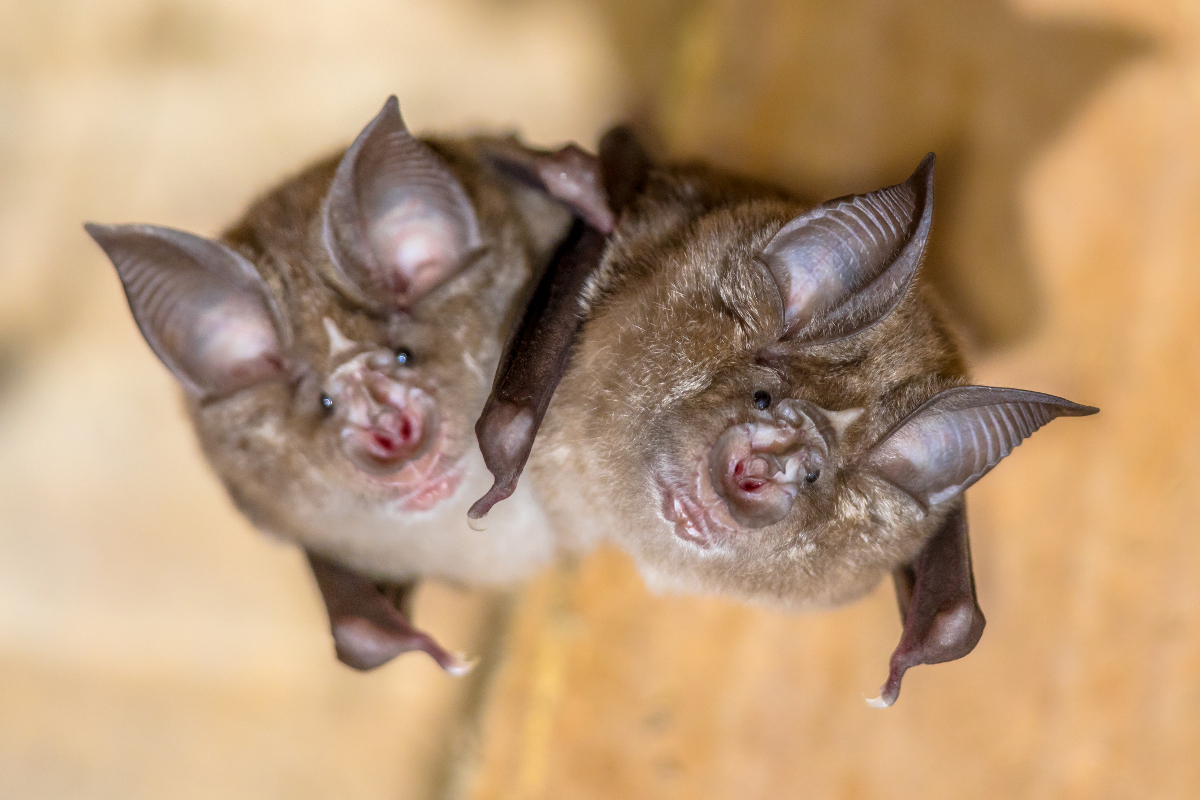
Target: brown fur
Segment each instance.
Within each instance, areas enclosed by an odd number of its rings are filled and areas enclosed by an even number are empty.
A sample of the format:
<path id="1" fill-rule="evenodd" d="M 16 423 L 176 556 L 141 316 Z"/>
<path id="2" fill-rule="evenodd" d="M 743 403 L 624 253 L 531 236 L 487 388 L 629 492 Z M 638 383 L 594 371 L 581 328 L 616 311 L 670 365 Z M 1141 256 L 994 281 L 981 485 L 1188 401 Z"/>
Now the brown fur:
<path id="1" fill-rule="evenodd" d="M 578 531 L 582 546 L 610 538 L 633 555 L 647 580 L 655 587 L 734 595 L 756 601 L 790 605 L 839 603 L 863 594 L 897 566 L 912 559 L 935 530 L 945 509 L 926 514 L 904 493 L 857 469 L 858 461 L 892 426 L 940 390 L 967 383 L 967 368 L 928 288 L 916 283 L 893 313 L 861 334 L 824 345 L 797 345 L 779 340 L 784 326 L 779 292 L 757 254 L 787 221 L 811 206 L 774 189 L 742 181 L 697 165 L 655 170 L 644 193 L 621 219 L 600 267 L 585 293 L 587 316 L 571 365 L 559 388 L 531 461 L 537 492 L 557 529 Z M 681 471 L 729 425 L 755 419 L 750 395 L 761 388 L 778 400 L 798 397 L 831 411 L 860 408 L 866 412 L 850 424 L 831 457 L 832 472 L 802 494 L 782 522 L 740 535 L 719 546 L 703 549 L 676 536 L 664 515 L 659 477 Z"/>
<path id="2" fill-rule="evenodd" d="M 538 193 L 512 185 L 477 157 L 478 141 L 428 141 L 450 166 L 470 198 L 479 222 L 485 251 L 476 261 L 416 304 L 409 312 L 371 313 L 333 289 L 326 277 L 332 268 L 322 239 L 320 210 L 341 155 L 320 161 L 259 199 L 221 238 L 257 266 L 281 311 L 288 381 L 258 384 L 226 398 L 188 404 L 204 451 L 239 508 L 259 527 L 381 579 L 400 579 L 427 576 L 457 581 L 505 581 L 548 559 L 552 549 L 547 536 L 537 534 L 537 515 L 527 505 L 513 514 L 531 527 L 520 541 L 506 542 L 491 534 L 467 529 L 463 502 L 473 494 L 474 475 L 482 472 L 470 429 L 484 402 L 502 344 L 529 287 L 567 227 L 570 215 Z M 391 348 L 407 347 L 413 354 L 411 378 L 436 399 L 447 451 L 460 461 L 468 474 L 454 496 L 428 511 L 407 515 L 394 508 L 394 489 L 357 471 L 337 448 L 335 431 L 324 425 L 319 393 L 330 371 L 330 341 L 323 320 L 330 319 L 349 340 Z"/>

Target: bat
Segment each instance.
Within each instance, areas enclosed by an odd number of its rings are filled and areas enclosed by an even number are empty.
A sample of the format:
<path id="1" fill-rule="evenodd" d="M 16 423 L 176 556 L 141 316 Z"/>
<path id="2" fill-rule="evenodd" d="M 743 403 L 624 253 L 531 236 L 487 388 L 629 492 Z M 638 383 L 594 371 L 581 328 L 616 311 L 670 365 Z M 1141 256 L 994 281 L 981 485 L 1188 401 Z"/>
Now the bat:
<path id="1" fill-rule="evenodd" d="M 519 495 L 507 520 L 490 533 L 472 530 L 465 517 L 466 502 L 487 486 L 487 475 L 471 436 L 504 341 L 533 283 L 571 224 L 570 212 L 545 194 L 514 183 L 481 155 L 486 139 L 416 139 L 407 131 L 394 96 L 344 153 L 317 162 L 268 192 L 216 240 L 152 225 L 86 225 L 86 229 L 115 265 L 135 321 L 153 351 L 179 382 L 204 453 L 238 508 L 260 529 L 302 546 L 325 603 L 338 658 L 352 668 L 371 669 L 406 651 L 425 651 L 450 673 L 463 672 L 469 665 L 412 625 L 409 604 L 417 580 L 428 577 L 461 584 L 504 584 L 549 561 L 556 546 L 529 495 Z"/>
<path id="2" fill-rule="evenodd" d="M 828 607 L 861 597 L 889 573 L 894 577 L 904 630 L 875 707 L 894 704 L 907 668 L 961 658 L 978 643 L 985 621 L 976 598 L 963 493 L 1039 427 L 1057 417 L 1095 414 L 1097 409 L 1036 392 L 970 385 L 964 358 L 931 290 L 916 278 L 933 225 L 934 154 L 903 183 L 813 205 L 775 188 L 737 178 L 701 164 L 655 165 L 628 130 L 618 129 L 602 140 L 596 179 L 570 182 L 606 188 L 615 222 L 600 251 L 578 235 L 558 255 L 549 273 L 581 287 L 575 304 L 562 304 L 540 323 L 570 335 L 570 346 L 506 354 L 506 359 L 566 358 L 564 368 L 522 373 L 561 376 L 561 384 L 528 387 L 534 425 L 505 425 L 515 415 L 479 420 L 480 448 L 507 454 L 488 462 L 502 490 L 514 487 L 527 457 L 538 496 L 558 529 L 572 529 L 580 542 L 613 541 L 631 554 L 649 585 L 659 589 L 719 594 L 786 607 Z M 530 151 L 521 158 L 492 154 L 552 195 L 560 189 L 542 176 L 549 154 Z M 504 494 L 493 489 L 472 510 L 483 514 Z M 499 372 L 491 396 L 518 394 Z"/>

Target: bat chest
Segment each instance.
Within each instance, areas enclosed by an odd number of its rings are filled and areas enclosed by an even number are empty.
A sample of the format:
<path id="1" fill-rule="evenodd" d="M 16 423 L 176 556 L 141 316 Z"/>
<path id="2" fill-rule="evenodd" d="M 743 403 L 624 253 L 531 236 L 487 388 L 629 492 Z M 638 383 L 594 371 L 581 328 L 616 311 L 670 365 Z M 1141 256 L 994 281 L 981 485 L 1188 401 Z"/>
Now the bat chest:
<path id="1" fill-rule="evenodd" d="M 431 578 L 466 584 L 503 585 L 519 581 L 549 562 L 559 549 L 546 518 L 527 487 L 522 487 L 476 530 L 468 524 L 467 509 L 490 486 L 491 478 L 477 452 L 472 452 L 467 461 L 464 478 L 452 495 L 429 509 L 416 512 L 390 504 L 372 504 L 366 507 L 332 504 L 297 515 L 290 523 L 291 538 L 373 578 L 393 580 Z"/>

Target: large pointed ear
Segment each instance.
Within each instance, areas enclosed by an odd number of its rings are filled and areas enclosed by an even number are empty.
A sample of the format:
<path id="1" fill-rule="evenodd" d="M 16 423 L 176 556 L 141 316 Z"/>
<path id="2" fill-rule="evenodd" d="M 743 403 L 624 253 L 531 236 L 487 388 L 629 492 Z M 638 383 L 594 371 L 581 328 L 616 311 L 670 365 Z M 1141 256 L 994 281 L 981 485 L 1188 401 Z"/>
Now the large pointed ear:
<path id="1" fill-rule="evenodd" d="M 946 390 L 936 395 L 903 420 L 865 455 L 865 468 L 903 490 L 924 508 L 950 499 L 980 479 L 1026 438 L 1054 418 L 1061 416 L 1082 416 L 1097 413 L 1097 408 L 1077 404 L 1055 396 L 1022 390 L 976 386 L 966 386 Z"/>
<path id="2" fill-rule="evenodd" d="M 614 225 L 614 216 L 609 204 L 602 181 L 599 158 L 572 143 L 553 151 L 526 147 L 514 138 L 482 142 L 481 152 L 497 169 L 514 179 L 546 193 L 571 209 L 573 213 L 604 234 L 611 233 Z"/>
<path id="3" fill-rule="evenodd" d="M 877 323 L 899 303 L 922 261 L 932 223 L 934 154 L 929 153 L 906 182 L 866 194 L 854 195 L 828 201 L 786 223 L 760 254 L 775 279 L 782 296 L 785 328 L 783 339 L 814 344 L 851 335 Z"/>
<path id="4" fill-rule="evenodd" d="M 170 228 L 145 225 L 112 226 L 87 223 L 84 228 L 110 258 L 122 282 L 133 316 L 148 344 L 192 396 L 204 398 L 226 395 L 259 382 L 277 379 L 285 375 L 277 314 L 260 274 L 245 258 L 224 244 Z"/>
<path id="5" fill-rule="evenodd" d="M 940 663 L 962 658 L 973 650 L 981 636 L 986 622 L 977 600 L 969 543 L 965 499 L 959 498 L 941 525 L 913 562 L 896 569 L 894 576 L 903 629 L 901 640 L 891 658 L 888 678 L 878 698 L 866 701 L 877 708 L 891 706 L 898 698 L 904 673 L 913 666 Z"/>
<path id="6" fill-rule="evenodd" d="M 473 207 L 457 178 L 433 150 L 411 136 L 401 119 L 398 101 L 393 95 L 346 152 L 337 169 L 325 203 L 323 225 L 326 246 L 332 259 L 336 283 L 351 298 L 369 308 L 407 308 L 467 265 L 482 242 Z"/>

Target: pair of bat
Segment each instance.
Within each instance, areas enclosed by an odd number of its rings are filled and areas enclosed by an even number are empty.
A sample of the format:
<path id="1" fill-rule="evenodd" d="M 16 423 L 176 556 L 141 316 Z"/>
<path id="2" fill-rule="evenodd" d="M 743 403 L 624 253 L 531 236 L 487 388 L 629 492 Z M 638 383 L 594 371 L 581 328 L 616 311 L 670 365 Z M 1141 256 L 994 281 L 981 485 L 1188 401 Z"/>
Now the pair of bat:
<path id="1" fill-rule="evenodd" d="M 181 382 L 203 449 L 234 501 L 256 526 L 304 547 L 326 604 L 339 659 L 369 670 L 406 650 L 422 649 L 453 674 L 468 666 L 410 623 L 407 600 L 422 577 L 466 584 L 511 583 L 556 558 L 610 540 L 629 552 L 651 585 L 797 607 L 846 603 L 893 573 L 905 629 L 877 705 L 894 703 L 908 667 L 962 657 L 977 643 L 985 621 L 975 598 L 962 492 L 1050 418 L 1096 411 L 1043 393 L 970 386 L 959 350 L 927 289 L 915 280 L 932 224 L 933 157 L 902 184 L 813 206 L 779 190 L 698 165 L 656 164 L 625 128 L 606 134 L 595 157 L 573 146 L 552 152 L 529 149 L 510 139 L 417 140 L 406 130 L 393 97 L 344 154 L 318 163 L 268 193 L 217 241 L 154 226 L 86 226 L 117 268 L 135 319 L 152 349 Z M 490 513 L 486 532 L 467 523 Z"/>

